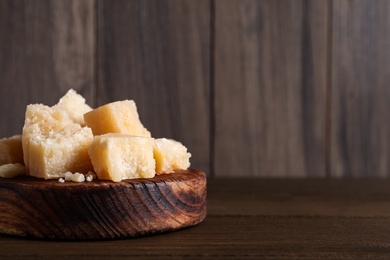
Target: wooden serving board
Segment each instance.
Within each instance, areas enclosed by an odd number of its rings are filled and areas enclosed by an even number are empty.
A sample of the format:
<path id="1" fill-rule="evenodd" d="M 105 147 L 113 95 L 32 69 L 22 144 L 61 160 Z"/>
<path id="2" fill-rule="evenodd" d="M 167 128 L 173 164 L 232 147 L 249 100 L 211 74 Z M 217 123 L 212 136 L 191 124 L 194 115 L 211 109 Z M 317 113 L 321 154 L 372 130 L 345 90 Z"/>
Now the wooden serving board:
<path id="1" fill-rule="evenodd" d="M 175 230 L 195 225 L 201 222 L 206 217 L 206 174 L 194 169 L 190 169 L 148 179 L 136 179 L 117 182 L 95 180 L 91 182 L 76 183 L 72 182 L 60 183 L 56 180 L 42 180 L 31 177 L 20 177 L 12 179 L 6 179 L 0 178 L 0 233 L 19 236 L 45 239 L 72 240 L 118 239 L 152 234 Z"/>

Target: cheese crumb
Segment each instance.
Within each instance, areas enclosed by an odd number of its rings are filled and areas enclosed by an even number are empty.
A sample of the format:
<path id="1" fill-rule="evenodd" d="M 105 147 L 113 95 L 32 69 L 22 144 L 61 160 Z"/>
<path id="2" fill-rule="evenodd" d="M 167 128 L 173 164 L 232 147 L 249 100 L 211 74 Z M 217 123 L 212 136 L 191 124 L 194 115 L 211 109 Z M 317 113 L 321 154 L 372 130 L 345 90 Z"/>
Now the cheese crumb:
<path id="1" fill-rule="evenodd" d="M 90 182 L 97 177 L 96 176 L 93 172 L 89 171 L 91 172 L 88 172 L 85 176 L 85 180 L 88 182 Z"/>
<path id="2" fill-rule="evenodd" d="M 78 182 L 86 182 L 84 181 L 90 182 L 97 178 L 95 173 L 94 173 L 90 171 L 86 174 L 79 173 L 79 172 L 74 173 L 67 171 L 69 172 L 64 173 L 64 178 L 59 178 L 57 182 L 64 183 L 67 181 Z"/>
<path id="3" fill-rule="evenodd" d="M 65 175 L 65 181 L 82 182 L 86 181 L 85 180 L 85 176 L 81 173 L 75 172 L 77 173 L 66 172 Z"/>

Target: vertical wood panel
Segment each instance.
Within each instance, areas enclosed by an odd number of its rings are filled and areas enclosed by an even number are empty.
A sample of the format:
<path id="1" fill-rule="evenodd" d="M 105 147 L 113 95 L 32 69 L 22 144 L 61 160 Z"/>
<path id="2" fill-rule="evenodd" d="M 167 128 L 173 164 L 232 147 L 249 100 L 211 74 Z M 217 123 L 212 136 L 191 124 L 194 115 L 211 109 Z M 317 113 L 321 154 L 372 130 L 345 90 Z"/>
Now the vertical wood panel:
<path id="1" fill-rule="evenodd" d="M 325 176 L 325 167 L 329 166 L 330 174 L 337 177 L 388 176 L 390 147 L 390 126 L 387 122 L 390 97 L 388 66 L 390 62 L 390 2 L 383 0 L 374 1 L 360 0 L 346 1 L 334 0 L 332 21 L 328 21 L 327 1 L 315 0 L 284 1 L 280 0 L 191 0 L 145 1 L 139 0 L 119 1 L 97 0 L 97 11 L 94 0 L 0 0 L 0 112 L 0 137 L 20 133 L 26 104 L 38 102 L 54 104 L 67 89 L 74 88 L 86 97 L 91 106 L 122 99 L 134 99 L 137 103 L 142 120 L 156 137 L 169 137 L 182 141 L 193 154 L 193 166 L 209 171 L 211 139 L 213 148 L 214 168 L 217 176 Z M 326 122 L 326 98 L 330 92 L 331 96 L 329 126 Z M 325 165 L 326 141 L 330 141 L 330 165 Z M 327 23 L 331 24 L 331 46 L 327 45 Z M 331 67 L 326 67 L 328 50 L 332 50 Z M 325 130 L 330 127 L 330 140 L 326 139 Z M 331 86 L 327 81 L 327 72 L 331 75 Z M 215 15 L 209 5 L 215 2 Z M 98 87 L 94 83 L 96 73 L 98 77 Z M 216 119 L 211 126 L 210 119 Z"/>
<path id="2" fill-rule="evenodd" d="M 91 103 L 94 77 L 93 71 L 94 39 L 94 0 L 74 0 L 70 1 L 54 0 L 33 0 L 29 1 L 13 0 L 0 0 L 0 111 L 4 111 L 0 115 L 0 137 L 21 133 L 24 120 L 25 106 L 30 103 L 43 103 L 53 105 L 69 88 L 73 88 L 85 96 Z"/>
<path id="3" fill-rule="evenodd" d="M 215 77 L 215 171 L 217 176 L 325 176 L 325 120 L 326 70 L 327 48 L 326 44 L 327 14 L 327 1 L 286 1 L 216 0 Z"/>
<path id="4" fill-rule="evenodd" d="M 390 126 L 389 122 L 390 100 L 390 75 L 389 71 L 390 63 L 390 1 L 372 1 L 356 0 L 354 1 L 334 1 L 333 18 L 333 54 L 332 71 L 333 77 L 332 100 L 331 170 L 332 176 L 341 177 L 380 177 L 389 176 L 390 162 Z"/>
<path id="5" fill-rule="evenodd" d="M 208 0 L 197 1 L 187 0 L 149 1 L 134 0 L 128 1 L 111 1 L 99 0 L 98 5 L 98 77 L 97 104 L 102 104 L 113 101 L 127 99 L 134 99 L 137 105 L 141 120 L 152 133 L 153 137 L 164 137 L 177 139 L 187 146 L 192 155 L 191 161 L 193 166 L 209 172 L 209 75 L 210 67 L 209 63 L 210 37 L 210 5 Z"/>

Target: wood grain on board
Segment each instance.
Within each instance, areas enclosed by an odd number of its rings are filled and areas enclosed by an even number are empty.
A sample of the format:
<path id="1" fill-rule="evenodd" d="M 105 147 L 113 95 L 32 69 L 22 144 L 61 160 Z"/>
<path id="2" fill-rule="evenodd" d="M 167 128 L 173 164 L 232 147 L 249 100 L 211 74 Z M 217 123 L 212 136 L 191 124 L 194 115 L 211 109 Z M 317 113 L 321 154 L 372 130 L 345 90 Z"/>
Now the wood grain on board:
<path id="1" fill-rule="evenodd" d="M 0 204 L 1 208 L 0 233 L 29 238 L 35 238 L 54 240 L 80 240 L 129 238 L 171 231 L 195 225 L 203 221 L 206 215 L 206 174 L 200 171 L 192 169 L 168 174 L 159 175 L 153 178 L 126 180 L 118 182 L 94 180 L 90 182 L 78 183 L 71 182 L 61 183 L 56 180 L 46 180 L 30 177 L 22 177 L 10 179 L 0 178 Z"/>
<path id="2" fill-rule="evenodd" d="M 279 176 L 292 177 L 325 176 L 325 127 L 327 48 L 327 3 L 323 1 L 263 1 L 217 0 L 215 4 L 215 61 L 214 66 L 215 108 L 214 163 L 216 176 Z"/>

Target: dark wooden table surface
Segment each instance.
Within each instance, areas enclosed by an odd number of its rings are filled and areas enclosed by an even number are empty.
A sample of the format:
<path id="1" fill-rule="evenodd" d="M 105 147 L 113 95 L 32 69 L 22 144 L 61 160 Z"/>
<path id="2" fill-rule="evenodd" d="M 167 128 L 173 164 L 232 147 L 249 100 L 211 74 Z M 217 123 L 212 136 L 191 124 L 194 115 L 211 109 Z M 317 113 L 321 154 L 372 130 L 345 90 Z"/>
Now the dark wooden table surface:
<path id="1" fill-rule="evenodd" d="M 132 239 L 121 240 L 76 242 L 32 240 L 0 235 L 0 259 L 20 259 L 24 258 L 55 259 L 75 258 L 90 259 L 118 259 L 131 257 L 164 259 L 183 258 L 257 258 L 331 258 L 341 257 L 364 258 L 390 258 L 390 180 L 374 180 L 284 179 L 208 179 L 208 214 L 206 220 L 197 226 L 170 233 Z"/>

